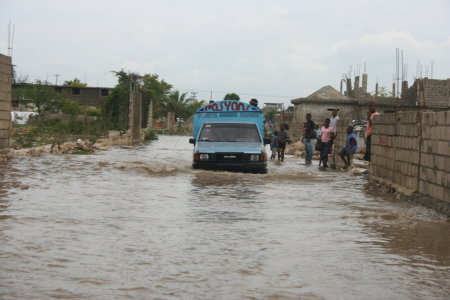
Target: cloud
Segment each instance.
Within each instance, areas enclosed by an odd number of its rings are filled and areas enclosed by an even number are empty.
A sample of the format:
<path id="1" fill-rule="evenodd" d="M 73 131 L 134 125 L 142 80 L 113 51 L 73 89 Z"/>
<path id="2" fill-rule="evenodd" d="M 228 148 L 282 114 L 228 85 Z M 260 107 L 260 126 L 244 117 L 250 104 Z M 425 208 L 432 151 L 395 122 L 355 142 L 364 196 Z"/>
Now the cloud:
<path id="1" fill-rule="evenodd" d="M 141 73 L 156 73 L 177 88 L 189 89 L 246 92 L 258 95 L 285 95 L 294 98 L 305 96 L 326 85 L 338 86 L 341 76 L 349 67 L 366 62 L 370 80 L 374 81 L 377 75 L 387 87 L 391 83 L 396 47 L 404 49 L 405 59 L 413 71 L 417 59 L 425 63 L 435 62 L 435 77 L 449 77 L 450 30 L 447 6 L 434 2 L 427 7 L 435 13 L 423 16 L 423 22 L 415 22 L 423 4 L 417 0 L 394 2 L 387 6 L 381 1 L 340 1 L 250 0 L 208 1 L 204 0 L 138 1 L 118 2 L 111 6 L 107 0 L 95 1 L 80 0 L 75 7 L 56 0 L 43 0 L 35 3 L 21 0 L 7 0 L 7 9 L 0 11 L 0 18 L 6 20 L 12 19 L 16 24 L 15 62 L 18 66 L 19 72 L 42 78 L 49 74 L 63 74 L 63 80 L 86 76 L 90 85 L 100 84 L 113 86 L 116 82 L 113 76 L 103 75 L 106 71 L 123 69 Z M 4 33 L 0 32 L 0 48 L 4 43 Z M 277 102 L 273 97 L 266 97 L 269 102 Z M 342 18 L 350 12 L 352 18 Z"/>

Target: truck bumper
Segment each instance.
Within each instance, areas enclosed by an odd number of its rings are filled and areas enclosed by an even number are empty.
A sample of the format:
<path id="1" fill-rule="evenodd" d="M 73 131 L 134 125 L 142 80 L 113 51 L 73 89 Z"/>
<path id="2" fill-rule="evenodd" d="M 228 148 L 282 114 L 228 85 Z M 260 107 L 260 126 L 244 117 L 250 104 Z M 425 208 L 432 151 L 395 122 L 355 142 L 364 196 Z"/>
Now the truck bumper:
<path id="1" fill-rule="evenodd" d="M 193 168 L 196 169 L 220 170 L 239 171 L 257 173 L 267 173 L 267 164 L 265 161 L 257 162 L 231 162 L 227 163 L 221 162 L 200 161 L 196 162 L 193 162 Z"/>

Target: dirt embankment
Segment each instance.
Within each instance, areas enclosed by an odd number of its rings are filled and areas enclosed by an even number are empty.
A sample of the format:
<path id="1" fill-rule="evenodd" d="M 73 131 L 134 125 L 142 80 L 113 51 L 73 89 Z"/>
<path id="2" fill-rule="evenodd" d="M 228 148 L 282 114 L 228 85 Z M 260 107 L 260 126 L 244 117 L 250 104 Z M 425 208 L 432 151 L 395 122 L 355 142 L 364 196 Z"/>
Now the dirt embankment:
<path id="1" fill-rule="evenodd" d="M 11 149 L 0 154 L 0 162 L 6 161 L 16 156 L 30 156 L 32 157 L 39 156 L 46 153 L 59 154 L 63 154 L 92 153 L 96 151 L 109 150 L 109 147 L 115 145 L 120 145 L 129 144 L 133 141 L 130 135 L 122 135 L 111 137 L 98 139 L 95 143 L 85 140 L 79 140 L 75 142 L 67 142 L 59 144 L 50 144 L 46 145 L 27 148 L 15 149 Z"/>

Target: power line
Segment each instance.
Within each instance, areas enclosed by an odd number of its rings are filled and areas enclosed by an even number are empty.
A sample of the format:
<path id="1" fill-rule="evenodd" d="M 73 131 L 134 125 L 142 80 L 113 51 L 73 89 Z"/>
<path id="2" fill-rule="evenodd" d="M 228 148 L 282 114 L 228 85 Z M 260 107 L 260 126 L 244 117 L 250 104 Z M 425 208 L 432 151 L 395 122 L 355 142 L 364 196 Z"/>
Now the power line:
<path id="1" fill-rule="evenodd" d="M 286 95 L 276 95 L 260 94 L 256 92 L 246 92 L 232 91 L 235 93 L 239 95 L 251 96 L 258 97 L 271 97 L 286 98 L 295 99 L 293 98 L 298 98 L 298 96 Z M 201 92 L 202 93 L 210 93 L 211 96 L 214 93 L 221 93 L 226 94 L 230 92 L 230 91 L 207 90 L 194 89 L 180 88 L 179 88 L 175 88 L 176 90 L 185 91 L 196 91 L 197 93 Z"/>

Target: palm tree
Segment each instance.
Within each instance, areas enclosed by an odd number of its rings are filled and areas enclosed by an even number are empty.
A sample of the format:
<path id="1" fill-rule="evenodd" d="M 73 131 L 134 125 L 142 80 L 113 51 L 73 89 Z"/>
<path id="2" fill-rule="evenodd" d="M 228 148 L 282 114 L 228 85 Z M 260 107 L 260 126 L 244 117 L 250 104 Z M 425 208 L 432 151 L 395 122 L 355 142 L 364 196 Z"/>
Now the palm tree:
<path id="1" fill-rule="evenodd" d="M 174 91 L 169 94 L 166 98 L 164 102 L 164 106 L 165 106 L 167 112 L 170 112 L 174 114 L 175 118 L 181 117 L 180 115 L 186 107 L 188 103 L 186 97 L 187 93 L 184 93 L 180 95 L 179 91 Z"/>
<path id="2" fill-rule="evenodd" d="M 172 112 L 175 118 L 179 118 L 188 119 L 195 111 L 201 107 L 202 103 L 195 99 L 186 97 L 187 93 L 182 93 L 181 96 L 179 91 L 176 91 L 169 93 L 163 103 L 166 110 L 166 112 Z"/>

